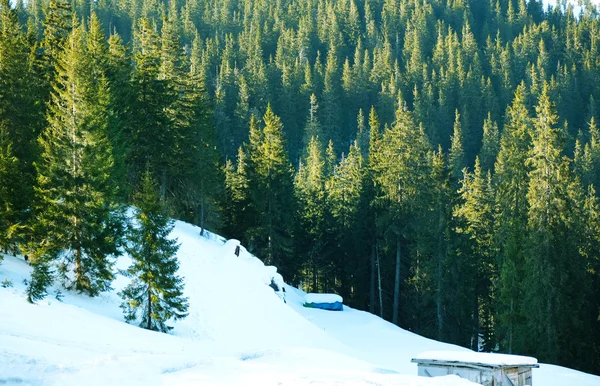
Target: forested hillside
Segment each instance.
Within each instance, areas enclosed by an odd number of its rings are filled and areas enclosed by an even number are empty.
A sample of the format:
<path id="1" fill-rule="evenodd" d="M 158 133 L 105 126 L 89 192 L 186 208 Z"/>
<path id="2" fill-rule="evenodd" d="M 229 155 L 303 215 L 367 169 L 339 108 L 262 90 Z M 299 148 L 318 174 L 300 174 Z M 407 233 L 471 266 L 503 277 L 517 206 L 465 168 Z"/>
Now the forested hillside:
<path id="1" fill-rule="evenodd" d="M 0 1 L 0 246 L 8 250 L 21 249 L 35 269 L 28 287 L 31 300 L 41 297 L 50 280 L 61 280 L 67 287 L 93 296 L 108 288 L 114 276 L 111 258 L 124 250 L 125 206 L 134 202 L 144 178 L 169 214 L 238 239 L 266 263 L 276 265 L 286 280 L 310 291 L 336 291 L 349 305 L 376 313 L 402 327 L 433 338 L 471 348 L 532 355 L 543 361 L 600 373 L 600 177 L 600 23 L 597 10 L 588 4 L 579 16 L 566 7 L 544 11 L 540 0 L 495 0 L 38 0 Z"/>

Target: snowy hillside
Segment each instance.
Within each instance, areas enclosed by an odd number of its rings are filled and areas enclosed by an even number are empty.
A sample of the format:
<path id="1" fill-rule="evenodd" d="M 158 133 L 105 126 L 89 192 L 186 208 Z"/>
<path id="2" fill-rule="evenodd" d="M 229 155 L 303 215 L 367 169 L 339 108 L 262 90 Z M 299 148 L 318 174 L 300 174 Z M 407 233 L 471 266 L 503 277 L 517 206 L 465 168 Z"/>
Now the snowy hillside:
<path id="1" fill-rule="evenodd" d="M 304 308 L 302 304 L 304 292 L 286 286 L 287 304 L 267 285 L 276 274 L 275 267 L 266 267 L 242 248 L 239 258 L 234 253 L 235 244 L 212 236 L 210 240 L 199 236 L 199 228 L 178 221 L 173 234 L 179 241 L 180 274 L 186 278 L 185 290 L 190 302 L 190 316 L 176 324 L 171 335 L 152 332 L 124 323 L 116 293 L 127 284 L 128 279 L 120 277 L 113 283 L 115 290 L 92 299 L 65 291 L 61 302 L 50 296 L 35 306 L 25 301 L 23 279 L 29 277 L 30 268 L 22 259 L 6 256 L 0 267 L 0 280 L 12 280 L 13 287 L 0 289 L 0 384 L 37 385 L 145 385 L 226 384 L 230 385 L 315 384 L 453 385 L 466 386 L 474 384 L 453 376 L 433 379 L 415 377 L 417 367 L 409 360 L 425 350 L 457 350 L 457 347 L 426 339 L 398 328 L 368 313 L 345 308 L 343 313 Z M 535 385 L 600 385 L 600 378 L 555 366 L 543 365 L 533 373 Z M 129 266 L 128 258 L 122 257 L 117 264 L 120 269 Z"/>

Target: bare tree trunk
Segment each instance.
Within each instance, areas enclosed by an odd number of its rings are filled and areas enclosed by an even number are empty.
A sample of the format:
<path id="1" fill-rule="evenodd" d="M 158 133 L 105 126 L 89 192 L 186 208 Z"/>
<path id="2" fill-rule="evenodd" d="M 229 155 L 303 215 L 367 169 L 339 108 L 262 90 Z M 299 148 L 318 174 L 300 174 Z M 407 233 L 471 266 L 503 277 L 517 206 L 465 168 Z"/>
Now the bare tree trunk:
<path id="1" fill-rule="evenodd" d="M 201 229 L 200 234 L 202 236 L 204 236 L 205 230 L 205 223 L 204 225 L 205 219 L 205 212 L 204 191 L 204 182 L 202 179 L 200 183 L 201 184 L 200 191 L 201 191 L 201 195 L 199 208 L 200 212 L 200 223 L 199 225 Z"/>
<path id="2" fill-rule="evenodd" d="M 376 278 L 375 269 L 376 269 L 375 264 L 375 251 L 376 247 L 375 244 L 372 248 L 370 259 L 370 295 L 370 305 L 369 309 L 370 313 L 374 314 L 375 312 L 375 296 L 376 286 L 375 282 Z"/>
<path id="3" fill-rule="evenodd" d="M 204 202 L 201 202 L 198 208 L 198 209 L 200 216 L 199 221 L 199 225 L 201 229 L 200 232 L 200 236 L 204 236 L 205 230 L 204 223 L 205 215 L 204 211 L 205 212 Z"/>
<path id="4" fill-rule="evenodd" d="M 397 240 L 396 259 L 395 279 L 394 288 L 393 313 L 392 320 L 392 324 L 398 325 L 399 306 L 400 288 L 400 280 L 401 266 L 400 268 L 401 260 L 401 250 L 400 239 L 399 236 Z"/>
<path id="5" fill-rule="evenodd" d="M 380 317 L 383 318 L 383 307 L 382 292 L 381 273 L 380 260 L 377 245 L 376 248 L 377 265 L 378 275 L 378 280 L 379 300 L 379 305 Z"/>
<path id="6" fill-rule="evenodd" d="M 148 286 L 147 291 L 148 304 L 147 305 L 147 329 L 150 330 L 151 328 L 151 317 L 152 313 L 151 298 L 151 293 L 150 286 Z"/>

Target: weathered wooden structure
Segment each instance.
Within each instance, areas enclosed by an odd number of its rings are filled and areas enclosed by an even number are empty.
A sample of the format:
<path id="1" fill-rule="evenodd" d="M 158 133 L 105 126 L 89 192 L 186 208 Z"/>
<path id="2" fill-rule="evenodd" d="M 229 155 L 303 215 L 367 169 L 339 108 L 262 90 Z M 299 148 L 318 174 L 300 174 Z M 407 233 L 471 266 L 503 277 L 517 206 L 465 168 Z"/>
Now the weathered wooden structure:
<path id="1" fill-rule="evenodd" d="M 535 358 L 511 355 L 486 353 L 479 353 L 467 351 L 439 351 L 435 352 L 426 352 L 411 360 L 418 365 L 418 375 L 426 377 L 443 376 L 453 374 L 484 386 L 533 386 L 532 369 L 539 367 Z"/>

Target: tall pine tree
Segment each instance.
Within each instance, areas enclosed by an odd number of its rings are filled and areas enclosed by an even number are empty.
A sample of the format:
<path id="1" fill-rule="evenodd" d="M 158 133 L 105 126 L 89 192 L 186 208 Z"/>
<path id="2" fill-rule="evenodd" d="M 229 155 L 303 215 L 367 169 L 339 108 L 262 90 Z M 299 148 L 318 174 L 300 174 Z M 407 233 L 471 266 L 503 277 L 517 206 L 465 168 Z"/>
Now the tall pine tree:
<path id="1" fill-rule="evenodd" d="M 84 30 L 81 26 L 73 29 L 57 62 L 57 77 L 53 85 L 52 102 L 49 107 L 48 126 L 40 138 L 42 152 L 40 161 L 36 165 L 39 180 L 36 189 L 38 205 L 33 226 L 36 240 L 33 259 L 57 261 L 60 273 L 67 288 L 93 295 L 108 289 L 113 278 L 111 257 L 118 255 L 122 220 L 118 207 L 112 203 L 114 191 L 110 178 L 113 163 L 110 145 L 106 135 L 108 86 L 105 80 L 93 78 L 84 38 Z"/>

